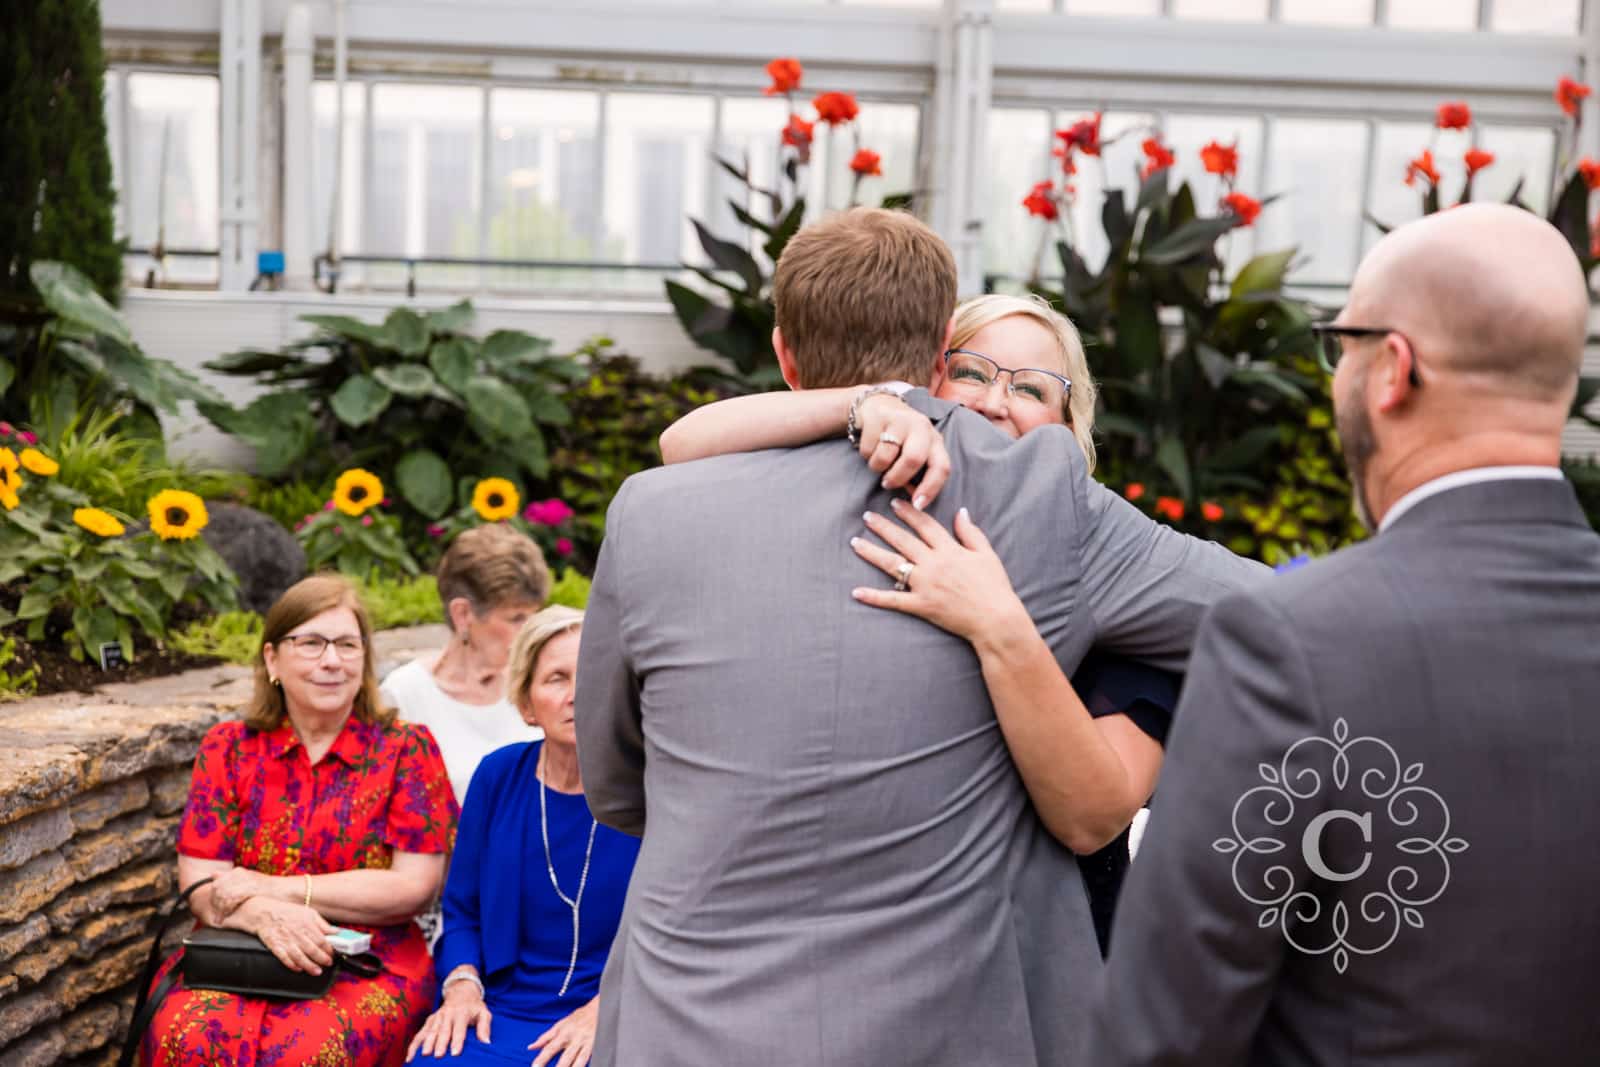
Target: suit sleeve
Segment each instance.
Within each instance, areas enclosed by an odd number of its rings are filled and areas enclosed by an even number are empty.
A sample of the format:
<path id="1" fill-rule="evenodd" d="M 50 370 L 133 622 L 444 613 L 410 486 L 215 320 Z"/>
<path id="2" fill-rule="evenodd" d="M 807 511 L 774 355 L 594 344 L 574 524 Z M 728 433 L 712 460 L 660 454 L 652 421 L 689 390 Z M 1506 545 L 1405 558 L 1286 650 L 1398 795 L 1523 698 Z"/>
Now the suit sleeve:
<path id="1" fill-rule="evenodd" d="M 1264 565 L 1237 556 L 1220 545 L 1183 534 L 1148 517 L 1103 485 L 1085 476 L 1084 518 L 1081 558 L 1084 580 L 1083 601 L 1093 615 L 1096 647 L 1132 657 L 1166 670 L 1183 671 L 1204 611 L 1227 594 L 1247 587 L 1271 573 Z"/>
<path id="2" fill-rule="evenodd" d="M 1318 735 L 1315 691 L 1306 657 L 1287 621 L 1261 598 L 1243 595 L 1226 598 L 1203 625 L 1173 727 L 1149 825 L 1118 904 L 1104 984 L 1094 1011 L 1087 1063 L 1126 1066 L 1195 1064 L 1223 1067 L 1243 1063 L 1272 996 L 1275 977 L 1293 949 L 1277 923 L 1260 924 L 1267 905 L 1251 902 L 1244 890 L 1263 900 L 1282 890 L 1281 875 L 1266 889 L 1259 876 L 1276 864 L 1293 875 L 1296 892 L 1312 884 L 1300 847 L 1289 847 L 1268 856 L 1227 847 L 1237 825 L 1259 833 L 1261 810 L 1275 798 L 1261 767 L 1280 768 L 1294 743 Z M 1296 827 L 1327 802 L 1320 788 L 1294 801 Z M 1298 842 L 1288 830 L 1272 835 Z"/>
<path id="3" fill-rule="evenodd" d="M 625 643 L 622 593 L 625 583 L 625 509 L 630 487 L 626 482 L 608 509 L 606 530 L 587 604 L 580 646 L 575 715 L 579 763 L 589 808 L 599 822 L 635 836 L 642 836 L 645 824 L 644 768 L 645 756 L 638 681 Z"/>

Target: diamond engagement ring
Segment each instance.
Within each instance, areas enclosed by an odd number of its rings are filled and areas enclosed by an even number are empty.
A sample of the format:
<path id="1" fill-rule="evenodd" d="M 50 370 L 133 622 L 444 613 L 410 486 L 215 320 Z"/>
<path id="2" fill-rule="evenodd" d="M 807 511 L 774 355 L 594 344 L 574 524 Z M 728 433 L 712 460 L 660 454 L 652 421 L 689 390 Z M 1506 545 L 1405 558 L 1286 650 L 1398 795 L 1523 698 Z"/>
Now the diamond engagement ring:
<path id="1" fill-rule="evenodd" d="M 889 443 L 899 447 L 904 443 L 898 437 L 891 432 L 886 431 L 880 435 L 879 444 Z"/>
<path id="2" fill-rule="evenodd" d="M 903 592 L 908 590 L 910 578 L 916 566 L 909 561 L 903 560 L 895 570 L 896 577 L 895 586 L 896 591 Z"/>

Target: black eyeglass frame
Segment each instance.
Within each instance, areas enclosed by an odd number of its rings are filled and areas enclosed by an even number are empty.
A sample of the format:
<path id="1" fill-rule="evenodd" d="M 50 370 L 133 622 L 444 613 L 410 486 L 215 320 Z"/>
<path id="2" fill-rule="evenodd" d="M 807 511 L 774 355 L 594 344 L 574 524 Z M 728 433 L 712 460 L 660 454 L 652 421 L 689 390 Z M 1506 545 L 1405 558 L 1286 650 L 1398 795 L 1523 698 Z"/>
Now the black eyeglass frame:
<path id="1" fill-rule="evenodd" d="M 945 367 L 949 366 L 951 355 L 958 354 L 972 356 L 983 360 L 995 368 L 995 381 L 1001 373 L 1011 376 L 1007 389 L 1008 395 L 1015 395 L 1015 374 L 1020 373 L 1033 373 L 1045 375 L 1062 383 L 1063 393 L 1061 403 L 1064 411 L 1071 395 L 1072 381 L 1062 374 L 1038 368 L 1019 368 L 1013 369 L 1003 367 L 990 357 L 982 353 L 962 348 L 950 348 L 944 352 Z"/>
<path id="2" fill-rule="evenodd" d="M 1370 327 L 1344 326 L 1333 323 L 1313 323 L 1310 328 L 1312 333 L 1317 339 L 1317 356 L 1319 364 L 1329 374 L 1335 373 L 1337 363 L 1343 351 L 1338 339 L 1342 337 L 1365 338 L 1382 337 L 1394 333 L 1404 338 L 1404 334 L 1395 329 L 1386 327 Z M 1414 345 L 1406 338 L 1412 349 L 1412 359 L 1408 378 L 1413 388 L 1419 388 L 1422 383 L 1418 370 L 1419 364 Z M 1330 360 L 1328 355 L 1331 344 L 1336 356 Z"/>

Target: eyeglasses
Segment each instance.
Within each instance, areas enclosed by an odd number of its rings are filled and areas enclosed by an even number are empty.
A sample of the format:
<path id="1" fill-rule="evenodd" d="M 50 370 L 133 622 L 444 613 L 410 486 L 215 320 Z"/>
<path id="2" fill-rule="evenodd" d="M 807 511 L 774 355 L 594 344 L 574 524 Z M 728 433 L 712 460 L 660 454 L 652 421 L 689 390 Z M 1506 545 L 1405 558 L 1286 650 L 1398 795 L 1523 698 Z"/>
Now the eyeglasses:
<path id="1" fill-rule="evenodd" d="M 1400 331 L 1385 327 L 1365 327 L 1343 326 L 1332 323 L 1316 323 L 1311 325 L 1311 330 L 1318 342 L 1318 360 L 1323 369 L 1330 374 L 1334 373 L 1343 351 L 1342 337 L 1369 338 L 1386 336 Z M 1420 387 L 1421 383 L 1414 345 L 1412 348 L 1413 356 L 1409 377 L 1412 387 Z"/>
<path id="2" fill-rule="evenodd" d="M 981 353 L 955 348 L 945 353 L 947 383 L 954 389 L 970 394 L 987 393 L 1003 374 L 1009 376 L 1007 392 L 1015 400 L 1050 408 L 1064 407 L 1071 385 L 1069 379 L 1057 373 L 1035 368 L 1007 369 Z"/>
<path id="3" fill-rule="evenodd" d="M 340 660 L 353 660 L 361 658 L 364 652 L 364 643 L 360 638 L 346 637 L 334 639 L 317 634 L 286 635 L 277 642 L 293 651 L 298 658 L 310 661 L 320 660 L 331 644 Z"/>

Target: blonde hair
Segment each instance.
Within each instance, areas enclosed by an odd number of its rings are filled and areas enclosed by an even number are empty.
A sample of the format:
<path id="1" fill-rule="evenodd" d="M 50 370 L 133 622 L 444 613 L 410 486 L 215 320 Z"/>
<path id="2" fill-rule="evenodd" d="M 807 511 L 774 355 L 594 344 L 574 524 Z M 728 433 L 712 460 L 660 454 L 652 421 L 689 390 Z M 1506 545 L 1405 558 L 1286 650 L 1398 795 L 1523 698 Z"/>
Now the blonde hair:
<path id="1" fill-rule="evenodd" d="M 457 536 L 440 560 L 436 572 L 439 599 L 445 608 L 445 623 L 453 630 L 454 624 L 448 605 L 457 597 L 466 599 L 478 617 L 503 604 L 527 602 L 542 607 L 550 592 L 551 576 L 540 549 L 530 538 L 504 523 L 493 523 L 468 529 Z"/>
<path id="2" fill-rule="evenodd" d="M 536 613 L 525 622 L 513 642 L 508 660 L 505 692 L 507 701 L 520 710 L 524 709 L 528 690 L 532 684 L 539 656 L 547 644 L 556 637 L 581 627 L 584 617 L 583 611 L 562 605 L 551 605 Z"/>
<path id="3" fill-rule="evenodd" d="M 1070 320 L 1055 310 L 1043 299 L 1037 296 L 1025 297 L 991 293 L 965 301 L 955 311 L 950 347 L 963 348 L 977 332 L 998 320 L 1016 315 L 1030 318 L 1048 330 L 1056 341 L 1063 363 L 1065 375 L 1071 383 L 1064 416 L 1085 455 L 1089 471 L 1093 472 L 1096 461 L 1096 448 L 1092 437 L 1098 390 L 1091 376 L 1080 335 Z"/>
<path id="4" fill-rule="evenodd" d="M 395 718 L 395 710 L 383 705 L 376 671 L 370 618 L 355 587 L 343 577 L 331 574 L 320 574 L 302 580 L 287 590 L 267 612 L 263 625 L 262 647 L 257 654 L 254 691 L 242 719 L 248 727 L 260 731 L 269 731 L 279 728 L 288 713 L 283 690 L 269 680 L 263 649 L 276 645 L 295 628 L 324 612 L 340 608 L 349 608 L 357 620 L 363 644 L 363 678 L 353 704 L 352 715 L 359 721 L 387 724 Z"/>
<path id="5" fill-rule="evenodd" d="M 902 211 L 858 207 L 831 215 L 800 230 L 784 248 L 772 287 L 777 326 L 793 356 L 802 388 L 820 388 L 894 379 L 925 383 L 937 364 L 945 330 L 956 301 L 957 277 L 953 255 L 940 237 L 915 217 Z"/>

